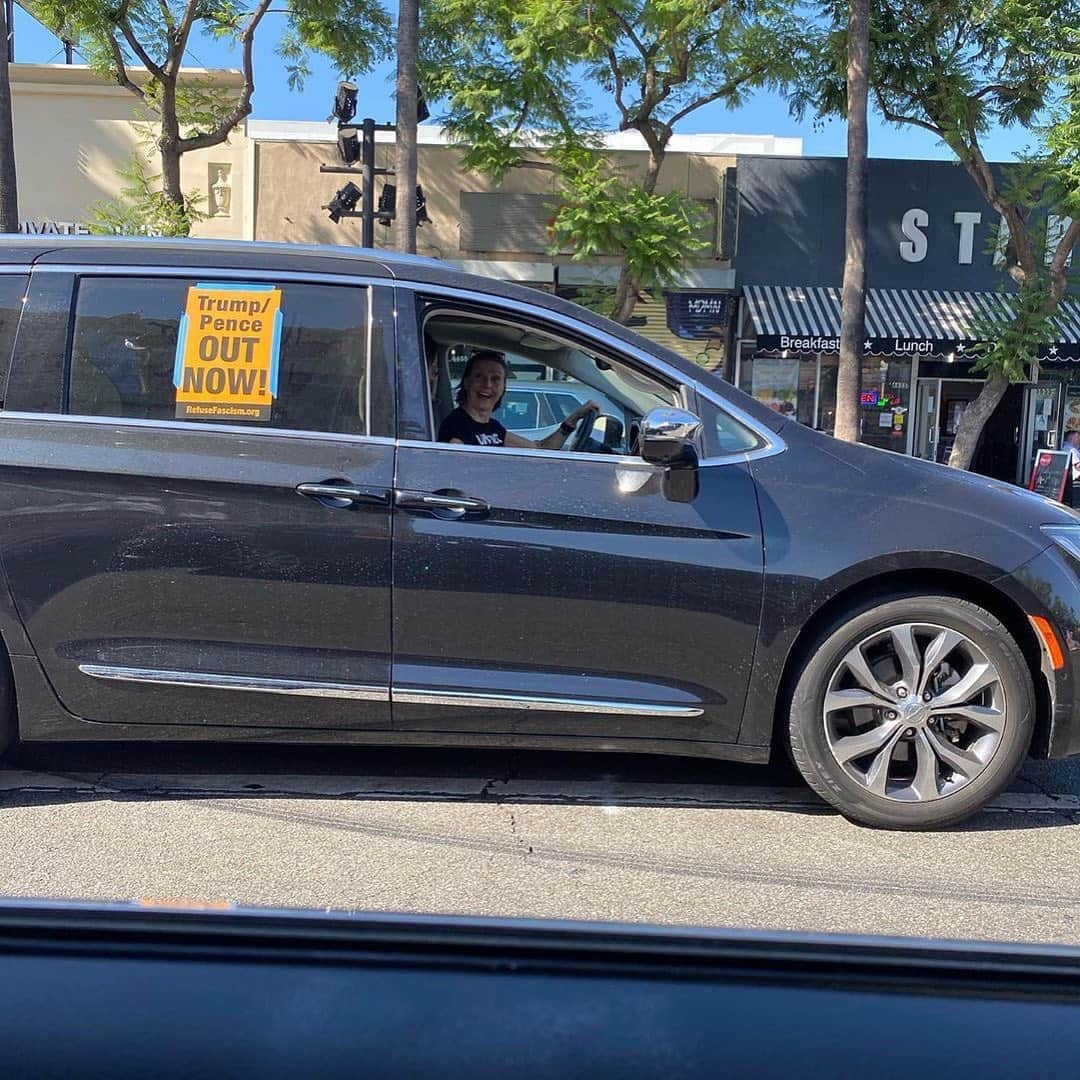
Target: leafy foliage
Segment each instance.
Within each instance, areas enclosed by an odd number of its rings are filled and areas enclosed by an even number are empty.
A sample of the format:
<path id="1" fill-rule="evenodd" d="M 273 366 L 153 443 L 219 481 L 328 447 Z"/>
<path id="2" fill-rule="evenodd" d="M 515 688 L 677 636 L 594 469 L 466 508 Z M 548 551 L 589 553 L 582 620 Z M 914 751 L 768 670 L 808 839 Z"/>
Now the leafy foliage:
<path id="1" fill-rule="evenodd" d="M 668 281 L 683 259 L 702 247 L 696 237 L 696 208 L 685 196 L 656 194 L 661 166 L 676 126 L 694 111 L 716 100 L 736 107 L 754 88 L 782 86 L 791 80 L 805 50 L 801 24 L 788 5 L 770 0 L 426 0 L 421 79 L 429 98 L 447 102 L 446 128 L 463 151 L 463 164 L 500 181 L 511 169 L 528 167 L 548 171 L 560 207 L 553 228 L 556 245 L 573 244 L 575 259 L 603 251 L 622 254 L 629 283 L 635 288 Z M 587 85 L 607 92 L 621 132 L 638 132 L 650 152 L 645 175 L 634 177 L 600 163 L 602 120 L 586 104 Z"/>
<path id="2" fill-rule="evenodd" d="M 162 226 L 171 230 L 195 219 L 180 185 L 180 158 L 186 152 L 220 144 L 250 112 L 254 87 L 253 40 L 270 8 L 271 0 L 19 0 L 29 12 L 58 35 L 77 44 L 95 70 L 135 95 L 157 126 L 161 165 L 160 198 L 174 205 L 173 211 L 152 210 L 146 185 L 135 183 L 127 190 L 138 193 L 135 202 L 154 219 L 165 213 Z M 327 55 L 345 76 L 365 71 L 390 49 L 390 20 L 379 0 L 282 0 L 288 23 L 279 43 L 279 53 L 286 62 L 290 86 L 302 85 L 312 51 Z M 194 78 L 183 72 L 190 36 L 197 28 L 214 37 L 232 41 L 240 52 L 243 84 L 239 91 L 223 87 L 209 78 Z"/>
<path id="3" fill-rule="evenodd" d="M 122 67 L 144 62 L 139 49 L 154 63 L 163 68 L 175 56 L 179 29 L 189 22 L 213 37 L 239 42 L 257 3 L 231 0 L 20 0 L 23 6 L 41 22 L 68 40 L 76 41 L 92 66 L 115 81 Z M 366 71 L 389 52 L 392 20 L 378 0 L 285 0 L 277 5 L 287 16 L 287 28 L 279 41 L 278 52 L 285 59 L 291 84 L 303 81 L 312 52 L 328 56 L 342 75 L 354 75 Z M 123 32 L 126 25 L 137 46 Z"/>
<path id="4" fill-rule="evenodd" d="M 199 209 L 204 197 L 197 188 L 186 193 L 183 207 L 165 197 L 160 186 L 160 176 L 149 173 L 144 158 L 137 152 L 119 174 L 125 182 L 117 199 L 96 201 L 89 208 L 91 233 L 103 235 L 142 235 L 172 237 L 188 236 L 191 224 L 207 216 Z"/>
<path id="5" fill-rule="evenodd" d="M 553 247 L 557 250 L 569 247 L 578 260 L 611 253 L 621 253 L 626 267 L 644 289 L 655 289 L 670 284 L 686 256 L 707 246 L 699 237 L 704 215 L 694 202 L 678 192 L 661 195 L 648 193 L 639 185 L 612 175 L 598 161 L 566 178 L 561 204 L 552 224 Z"/>

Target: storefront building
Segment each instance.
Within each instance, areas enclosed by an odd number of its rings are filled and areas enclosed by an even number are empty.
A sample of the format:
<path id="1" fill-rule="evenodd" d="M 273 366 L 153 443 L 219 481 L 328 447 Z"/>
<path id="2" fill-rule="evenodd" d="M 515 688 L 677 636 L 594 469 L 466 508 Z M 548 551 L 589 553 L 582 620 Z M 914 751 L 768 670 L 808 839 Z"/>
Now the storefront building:
<path id="1" fill-rule="evenodd" d="M 868 191 L 867 303 L 860 411 L 861 440 L 869 444 L 938 461 L 946 461 L 963 408 L 978 394 L 985 377 L 973 367 L 973 349 L 987 321 L 1008 313 L 1009 297 L 996 246 L 1000 225 L 963 169 L 953 163 L 875 159 L 870 164 Z M 740 157 L 737 170 L 738 222 L 733 260 L 741 293 L 728 377 L 767 405 L 819 430 L 831 432 L 834 423 L 840 327 L 840 289 L 844 259 L 845 163 L 843 159 Z M 973 466 L 977 471 L 1006 480 L 1023 481 L 1036 449 L 1058 445 L 1065 430 L 1080 427 L 1080 300 L 1069 296 L 1060 307 L 1055 341 L 1044 346 L 1030 382 L 1013 386 L 985 429 Z M 1051 218 L 1051 231 L 1067 227 L 1067 222 Z"/>

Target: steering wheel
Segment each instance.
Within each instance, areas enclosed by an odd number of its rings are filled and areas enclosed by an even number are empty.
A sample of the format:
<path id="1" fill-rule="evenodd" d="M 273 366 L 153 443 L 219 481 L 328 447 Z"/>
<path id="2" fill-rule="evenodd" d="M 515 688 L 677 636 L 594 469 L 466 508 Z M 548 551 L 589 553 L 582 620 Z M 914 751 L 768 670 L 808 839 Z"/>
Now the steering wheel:
<path id="1" fill-rule="evenodd" d="M 599 412 L 599 408 L 591 408 L 579 420 L 571 440 L 570 449 L 576 452 L 582 450 L 591 437 Z"/>

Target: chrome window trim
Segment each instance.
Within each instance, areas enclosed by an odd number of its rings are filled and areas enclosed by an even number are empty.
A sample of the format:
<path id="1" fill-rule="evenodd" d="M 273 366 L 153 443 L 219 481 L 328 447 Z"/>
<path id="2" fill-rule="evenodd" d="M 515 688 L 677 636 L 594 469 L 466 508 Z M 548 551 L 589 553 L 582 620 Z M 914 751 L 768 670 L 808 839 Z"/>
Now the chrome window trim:
<path id="1" fill-rule="evenodd" d="M 22 265 L 18 264 L 0 264 L 0 275 L 23 274 L 29 274 L 33 268 L 31 264 Z"/>
<path id="2" fill-rule="evenodd" d="M 92 416 L 76 414 L 24 412 L 0 409 L 0 423 L 6 420 L 93 425 L 122 428 L 131 427 L 170 431 L 211 432 L 219 434 L 233 434 L 362 444 L 395 445 L 395 439 L 391 437 L 262 427 L 258 428 L 216 423 L 212 421 L 160 420 L 139 418 L 127 418 Z"/>
<path id="3" fill-rule="evenodd" d="M 87 263 L 83 264 L 35 264 L 32 269 L 34 273 L 61 273 L 71 275 L 101 277 L 154 276 L 185 277 L 194 278 L 207 275 L 238 280 L 254 280 L 271 279 L 278 281 L 301 283 L 345 284 L 369 287 L 379 286 L 392 287 L 395 279 L 388 277 L 373 277 L 357 274 L 283 270 L 277 271 L 254 266 L 246 269 L 216 267 L 210 264 L 200 264 L 196 266 L 173 266 L 148 263 L 144 265 L 126 264 L 114 265 Z"/>
<path id="4" fill-rule="evenodd" d="M 550 695 L 512 694 L 504 695 L 470 691 L 460 691 L 441 689 L 401 688 L 394 686 L 390 692 L 394 704 L 428 704 L 477 708 L 510 709 L 529 711 L 547 711 L 665 717 L 697 717 L 703 714 L 703 707 L 623 702 L 606 699 L 566 698 Z"/>
<path id="5" fill-rule="evenodd" d="M 654 369 L 680 387 L 688 387 L 752 432 L 762 441 L 762 445 L 752 450 L 735 452 L 729 455 L 714 455 L 702 459 L 701 465 L 741 464 L 782 453 L 788 448 L 783 439 L 737 406 L 721 398 L 701 383 L 670 365 L 661 358 L 598 329 L 580 323 L 575 326 L 581 335 L 596 341 L 606 350 L 629 355 L 649 369 Z M 393 281 L 393 287 L 413 292 L 496 307 L 507 312 L 521 314 L 521 302 L 476 291 L 447 286 L 398 279 Z M 561 316 L 540 309 L 531 309 L 529 313 L 547 322 L 557 321 Z M 554 453 L 539 449 L 528 453 Z"/>
<path id="6" fill-rule="evenodd" d="M 77 668 L 80 672 L 93 678 L 115 681 L 212 689 L 235 690 L 296 696 L 390 702 L 389 688 L 371 685 L 288 679 L 272 677 L 242 676 L 217 673 L 204 673 L 83 663 Z"/>

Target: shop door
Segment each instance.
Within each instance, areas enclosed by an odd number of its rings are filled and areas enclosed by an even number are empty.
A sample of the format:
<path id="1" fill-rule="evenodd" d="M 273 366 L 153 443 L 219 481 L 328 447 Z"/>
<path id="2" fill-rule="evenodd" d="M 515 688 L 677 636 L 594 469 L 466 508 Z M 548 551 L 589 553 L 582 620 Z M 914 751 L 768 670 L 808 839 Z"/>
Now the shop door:
<path id="1" fill-rule="evenodd" d="M 919 379 L 917 389 L 915 435 L 913 449 L 913 455 L 928 460 L 937 460 L 937 454 L 941 379 Z"/>
<path id="2" fill-rule="evenodd" d="M 1025 483 L 1030 474 L 1036 453 L 1040 450 L 1057 448 L 1059 440 L 1061 383 L 1056 382 L 1042 382 L 1028 388 L 1021 446 L 1025 449 L 1017 456 L 1017 483 Z"/>
<path id="3" fill-rule="evenodd" d="M 958 425 L 966 408 L 979 394 L 984 384 L 980 380 L 941 380 L 939 395 L 936 456 L 934 460 L 943 464 L 948 462 L 956 435 Z"/>

